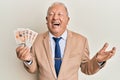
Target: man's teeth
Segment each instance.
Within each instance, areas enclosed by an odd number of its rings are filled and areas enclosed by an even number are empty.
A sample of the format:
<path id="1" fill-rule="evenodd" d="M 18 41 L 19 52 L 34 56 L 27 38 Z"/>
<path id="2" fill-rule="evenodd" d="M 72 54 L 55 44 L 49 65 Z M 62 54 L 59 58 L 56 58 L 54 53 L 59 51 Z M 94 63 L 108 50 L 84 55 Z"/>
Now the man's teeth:
<path id="1" fill-rule="evenodd" d="M 61 25 L 59 23 L 54 23 L 53 25 L 57 26 Z"/>

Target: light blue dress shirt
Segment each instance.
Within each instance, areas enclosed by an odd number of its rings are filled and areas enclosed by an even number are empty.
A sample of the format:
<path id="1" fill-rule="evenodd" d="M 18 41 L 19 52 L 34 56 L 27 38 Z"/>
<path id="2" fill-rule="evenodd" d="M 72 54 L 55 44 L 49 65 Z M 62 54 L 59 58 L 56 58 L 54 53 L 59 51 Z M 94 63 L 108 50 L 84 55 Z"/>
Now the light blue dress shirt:
<path id="1" fill-rule="evenodd" d="M 63 58 L 64 54 L 64 52 L 66 44 L 67 34 L 67 30 L 59 37 L 63 37 L 62 38 L 59 42 L 61 53 L 61 58 Z M 52 55 L 53 61 L 54 63 L 55 50 L 55 40 L 54 42 L 53 37 L 56 37 L 49 32 L 50 44 L 51 49 L 52 51 Z"/>

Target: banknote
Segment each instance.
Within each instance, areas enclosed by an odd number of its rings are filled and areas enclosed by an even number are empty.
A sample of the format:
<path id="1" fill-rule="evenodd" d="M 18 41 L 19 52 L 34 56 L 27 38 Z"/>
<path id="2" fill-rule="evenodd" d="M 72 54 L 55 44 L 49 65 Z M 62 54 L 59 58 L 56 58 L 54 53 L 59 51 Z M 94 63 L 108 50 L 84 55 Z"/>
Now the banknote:
<path id="1" fill-rule="evenodd" d="M 28 46 L 30 49 L 33 44 L 38 34 L 38 33 L 30 29 L 26 28 L 17 28 L 14 32 L 15 40 L 18 45 L 21 45 Z"/>

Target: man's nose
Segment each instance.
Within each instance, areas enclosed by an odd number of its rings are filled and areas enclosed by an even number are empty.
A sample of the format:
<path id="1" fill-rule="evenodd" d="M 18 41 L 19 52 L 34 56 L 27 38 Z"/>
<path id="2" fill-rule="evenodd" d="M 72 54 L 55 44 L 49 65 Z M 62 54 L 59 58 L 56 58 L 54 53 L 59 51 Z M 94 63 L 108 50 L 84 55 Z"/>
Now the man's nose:
<path id="1" fill-rule="evenodd" d="M 56 13 L 53 17 L 53 19 L 58 19 L 59 17 Z"/>

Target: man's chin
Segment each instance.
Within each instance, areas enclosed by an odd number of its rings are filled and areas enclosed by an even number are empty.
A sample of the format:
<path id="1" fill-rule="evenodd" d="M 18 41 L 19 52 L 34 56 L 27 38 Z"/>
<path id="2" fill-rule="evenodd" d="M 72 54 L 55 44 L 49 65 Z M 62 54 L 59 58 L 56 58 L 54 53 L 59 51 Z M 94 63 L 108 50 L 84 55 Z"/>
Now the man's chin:
<path id="1" fill-rule="evenodd" d="M 59 37 L 61 32 L 57 31 L 56 31 L 50 33 L 54 34 L 53 35 L 58 37 L 58 35 Z"/>

